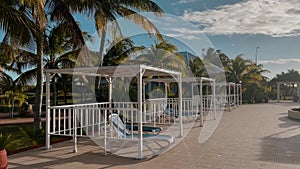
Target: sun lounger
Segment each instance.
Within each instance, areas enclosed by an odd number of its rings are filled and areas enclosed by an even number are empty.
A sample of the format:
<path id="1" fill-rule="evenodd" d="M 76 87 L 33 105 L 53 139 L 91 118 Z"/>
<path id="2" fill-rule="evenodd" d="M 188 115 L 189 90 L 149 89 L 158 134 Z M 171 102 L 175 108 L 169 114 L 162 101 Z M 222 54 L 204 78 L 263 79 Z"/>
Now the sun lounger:
<path id="1" fill-rule="evenodd" d="M 167 149 L 175 140 L 175 138 L 174 137 L 169 135 L 153 134 L 143 134 L 143 140 L 144 146 L 148 148 L 153 154 L 154 155 L 156 155 Z M 136 143 L 138 136 L 138 134 L 130 133 L 126 128 L 126 127 L 120 118 L 118 114 L 111 114 L 109 118 L 110 118 L 110 122 L 112 127 L 115 131 L 118 139 L 126 139 L 127 141 L 123 142 L 125 143 L 121 145 L 117 148 L 120 149 L 126 146 L 130 141 L 135 141 Z M 151 143 L 154 143 L 159 146 L 159 149 L 158 150 L 153 148 Z M 110 150 L 114 152 L 118 151 L 119 150 L 114 149 L 116 150 Z"/>

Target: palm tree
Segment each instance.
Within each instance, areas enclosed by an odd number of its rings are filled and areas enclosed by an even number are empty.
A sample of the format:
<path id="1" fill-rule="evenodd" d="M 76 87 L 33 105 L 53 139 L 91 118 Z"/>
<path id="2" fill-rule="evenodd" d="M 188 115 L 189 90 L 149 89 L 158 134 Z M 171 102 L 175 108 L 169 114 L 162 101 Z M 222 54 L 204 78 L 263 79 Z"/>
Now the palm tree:
<path id="1" fill-rule="evenodd" d="M 151 0 L 133 0 L 131 1 L 117 0 L 95 1 L 79 0 L 64 0 L 65 5 L 70 7 L 73 12 L 85 13 L 89 16 L 93 16 L 95 20 L 95 26 L 98 33 L 101 38 L 99 53 L 100 57 L 98 62 L 101 67 L 103 64 L 103 56 L 107 30 L 107 25 L 109 22 L 113 22 L 113 36 L 121 36 L 121 29 L 116 21 L 118 17 L 122 17 L 133 21 L 137 24 L 143 27 L 149 34 L 151 37 L 151 31 L 153 31 L 157 38 L 162 40 L 162 37 L 156 27 L 144 16 L 139 14 L 138 12 L 155 12 L 156 15 L 161 15 L 163 12 L 161 8 Z"/>
<path id="2" fill-rule="evenodd" d="M 135 23 L 139 25 L 149 33 L 150 37 L 153 30 L 155 37 L 162 41 L 162 37 L 158 30 L 153 23 L 144 16 L 137 12 L 155 12 L 155 15 L 160 15 L 164 12 L 160 7 L 151 0 L 133 0 L 129 1 L 125 0 L 115 0 L 97 1 L 67 0 L 63 2 L 71 6 L 73 12 L 82 12 L 88 14 L 88 16 L 93 16 L 95 20 L 95 26 L 98 33 L 99 37 L 101 37 L 99 53 L 99 59 L 97 65 L 101 67 L 103 64 L 105 43 L 106 39 L 106 35 L 108 30 L 107 26 L 110 21 L 113 25 L 112 31 L 113 39 L 118 37 L 122 37 L 121 30 L 117 21 L 117 17 L 122 17 L 126 19 L 134 21 Z M 96 83 L 96 91 L 100 87 L 99 83 L 101 80 L 100 78 L 96 78 L 95 85 Z"/>
<path id="3" fill-rule="evenodd" d="M 190 66 L 191 72 L 195 75 L 193 76 L 200 77 L 208 77 L 208 73 L 203 62 L 202 61 L 199 57 L 196 57 L 194 60 L 190 61 Z"/>
<path id="4" fill-rule="evenodd" d="M 47 58 L 45 58 L 46 63 L 44 67 L 48 69 L 71 68 L 75 66 L 75 62 L 80 51 L 80 50 L 76 49 L 77 45 L 74 45 L 74 37 L 71 36 L 64 31 L 65 28 L 67 23 L 62 23 L 51 29 L 49 36 L 48 34 L 46 49 L 46 54 Z M 57 89 L 56 85 L 57 79 L 60 76 L 56 74 L 53 78 L 54 78 L 52 82 L 53 90 L 53 101 L 54 105 L 57 105 Z"/>
<path id="5" fill-rule="evenodd" d="M 15 102 L 18 101 L 19 105 L 21 105 L 25 102 L 28 97 L 27 96 L 24 92 L 27 88 L 27 86 L 18 85 L 17 80 L 13 80 L 13 78 L 8 75 L 4 77 L 6 78 L 2 78 L 0 82 L 1 82 L 1 88 L 4 90 L 2 91 L 1 92 L 2 95 L 3 93 L 7 101 L 8 105 L 11 109 L 11 118 L 13 118 L 13 115 L 15 106 Z"/>
<path id="6" fill-rule="evenodd" d="M 109 46 L 107 53 L 104 56 L 103 65 L 108 66 L 116 66 L 127 61 L 130 55 L 136 51 L 142 50 L 146 48 L 142 47 L 135 47 L 133 41 L 129 38 L 123 38 L 125 39 L 118 40 L 118 39 L 111 43 L 112 44 L 110 48 Z"/>
<path id="7" fill-rule="evenodd" d="M 70 92 L 72 92 L 72 77 L 73 76 L 69 75 L 62 74 L 62 75 L 58 77 L 57 82 L 57 89 L 62 91 L 64 95 L 64 104 L 66 105 L 68 103 L 67 100 L 67 94 Z"/>
<path id="8" fill-rule="evenodd" d="M 11 117 L 12 119 L 14 114 L 15 101 L 18 101 L 19 102 L 19 106 L 23 104 L 23 103 L 27 101 L 26 100 L 28 97 L 24 92 L 20 91 L 15 91 L 9 90 L 11 91 L 6 91 L 5 94 L 8 100 L 8 104 L 10 108 L 11 106 Z"/>
<path id="9" fill-rule="evenodd" d="M 2 0 L 0 4 L 0 23 L 1 25 L 0 30 L 1 30 L 7 35 L 3 38 L 7 40 L 9 38 L 11 42 L 12 42 L 16 45 L 20 44 L 23 45 L 28 44 L 32 39 L 33 34 L 35 34 L 35 26 L 33 22 L 29 19 L 27 15 L 27 11 L 23 8 L 20 7 L 20 5 L 19 1 L 6 1 Z"/>
<path id="10" fill-rule="evenodd" d="M 243 82 L 252 83 L 258 82 L 263 80 L 267 77 L 262 76 L 262 73 L 267 72 L 267 70 L 264 70 L 262 65 L 257 65 L 255 64 L 250 60 L 243 59 L 242 55 L 238 55 L 235 59 L 233 59 L 226 65 L 224 67 L 225 70 L 227 75 L 227 80 L 231 82 L 238 83 L 241 81 Z"/>
<path id="11" fill-rule="evenodd" d="M 0 9 L 0 23 L 3 23 L 4 27 L 2 28 L 6 33 L 11 42 L 14 42 L 21 39 L 26 42 L 31 42 L 31 46 L 35 47 L 34 51 L 36 68 L 35 76 L 36 82 L 36 94 L 34 110 L 34 124 L 37 129 L 41 127 L 40 117 L 42 110 L 43 79 L 44 79 L 43 73 L 45 44 L 46 28 L 48 21 L 45 13 L 47 8 L 49 9 L 49 13 L 53 15 L 49 18 L 54 21 L 65 21 L 67 24 L 64 30 L 73 33 L 72 35 L 76 34 L 76 42 L 82 46 L 83 46 L 84 42 L 81 32 L 77 24 L 68 9 L 61 0 L 26 0 L 22 1 L 12 1 L 13 3 L 5 3 L 1 4 Z M 8 12 L 10 10 L 16 13 L 15 16 Z M 22 49 L 25 49 L 29 46 L 22 46 Z M 20 13 L 20 17 L 16 14 Z M 34 73 L 35 69 L 31 71 Z M 48 7 L 44 6 L 49 5 Z M 9 17 L 5 17 L 9 15 Z"/>
<path id="12" fill-rule="evenodd" d="M 168 69 L 182 72 L 184 77 L 185 76 L 189 74 L 187 67 L 187 65 L 184 60 L 183 56 L 177 53 L 178 50 L 176 46 L 166 41 L 161 41 L 163 42 L 157 43 L 156 42 L 155 46 L 151 45 L 150 49 L 143 50 L 141 53 L 135 60 L 136 63 L 140 63 L 148 65 L 152 65 L 154 66 Z"/>
<path id="13" fill-rule="evenodd" d="M 242 85 L 242 90 L 244 94 L 244 100 L 247 100 L 251 102 L 256 101 L 254 102 L 260 101 L 258 102 L 267 101 L 268 93 L 270 92 L 270 88 L 266 85 L 268 78 L 262 74 L 269 71 L 265 70 L 264 70 L 262 65 L 258 65 L 249 60 L 243 59 L 242 55 L 238 55 L 235 59 L 231 59 L 224 67 L 226 75 L 227 81 L 237 83 L 241 83 L 242 81 L 243 87 Z"/>
<path id="14" fill-rule="evenodd" d="M 6 32 L 7 36 L 9 36 L 11 40 L 17 40 L 21 37 L 16 37 L 17 29 L 21 29 L 21 30 L 25 29 L 27 35 L 33 35 L 28 39 L 31 43 L 34 41 L 36 47 L 36 51 L 37 59 L 36 57 L 38 73 L 37 71 L 36 93 L 34 120 L 34 126 L 41 128 L 40 117 L 42 104 L 43 82 L 43 58 L 44 44 L 44 40 L 45 28 L 47 23 L 47 19 L 45 13 L 45 0 L 26 0 L 21 2 L 17 1 L 13 1 L 16 2 L 13 7 L 16 11 L 18 7 L 19 9 L 24 12 L 24 17 L 22 18 L 32 24 L 28 27 L 24 27 L 25 24 L 19 25 L 15 30 L 16 32 Z M 31 34 L 29 30 L 33 30 L 34 34 Z M 14 24 L 19 22 L 13 22 Z M 23 48 L 27 46 L 22 46 Z"/>

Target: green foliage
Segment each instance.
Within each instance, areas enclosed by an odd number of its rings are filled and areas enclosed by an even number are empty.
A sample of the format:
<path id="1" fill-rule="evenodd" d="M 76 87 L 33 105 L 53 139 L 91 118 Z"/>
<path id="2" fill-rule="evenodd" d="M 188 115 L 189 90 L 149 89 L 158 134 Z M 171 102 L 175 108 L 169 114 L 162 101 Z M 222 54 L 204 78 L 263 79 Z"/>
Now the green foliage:
<path id="1" fill-rule="evenodd" d="M 271 81 L 272 85 L 273 84 L 277 82 L 296 82 L 300 81 L 300 73 L 298 71 L 292 69 L 290 70 L 286 71 L 288 72 L 282 72 L 281 74 L 277 74 L 276 77 L 274 77 Z"/>
<path id="2" fill-rule="evenodd" d="M 10 150 L 12 149 L 12 146 L 14 142 L 14 140 L 11 134 L 6 134 L 0 133 L 0 150 L 1 150 L 5 149 L 9 151 Z"/>
<path id="3" fill-rule="evenodd" d="M 269 99 L 270 87 L 266 86 L 268 85 L 264 85 L 257 83 L 250 83 L 252 84 L 248 84 L 243 95 L 244 96 L 243 101 L 246 103 L 259 103 L 268 102 Z"/>
<path id="4" fill-rule="evenodd" d="M 102 85 L 98 88 L 100 89 L 95 90 L 96 98 L 97 102 L 107 102 L 108 100 L 108 85 L 106 85 L 100 84 Z"/>
<path id="5" fill-rule="evenodd" d="M 36 128 L 32 126 L 23 126 L 25 127 L 20 127 L 19 130 L 20 131 L 19 136 L 20 144 L 24 146 L 31 146 L 44 143 L 45 141 L 45 130 L 43 129 Z"/>
<path id="6" fill-rule="evenodd" d="M 2 105 L 1 104 L 0 109 L 1 114 L 3 111 L 3 113 L 7 113 L 10 112 L 10 107 L 9 107 L 6 105 Z"/>
<path id="7" fill-rule="evenodd" d="M 242 83 L 243 101 L 248 103 L 252 103 L 267 102 L 270 95 L 271 89 L 267 82 L 268 79 L 262 74 L 269 71 L 264 70 L 262 65 L 258 65 L 254 63 L 250 60 L 244 59 L 242 55 L 239 55 L 231 60 L 227 55 L 218 50 L 210 48 L 206 49 L 202 49 L 203 55 L 203 60 L 196 58 L 190 65 L 192 71 L 195 76 L 207 76 L 207 71 L 204 63 L 208 62 L 209 63 L 224 69 L 227 82 Z"/>
<path id="8" fill-rule="evenodd" d="M 202 61 L 199 57 L 196 57 L 194 60 L 190 61 L 190 68 L 194 76 L 199 77 L 208 77 L 208 73 L 203 62 Z"/>

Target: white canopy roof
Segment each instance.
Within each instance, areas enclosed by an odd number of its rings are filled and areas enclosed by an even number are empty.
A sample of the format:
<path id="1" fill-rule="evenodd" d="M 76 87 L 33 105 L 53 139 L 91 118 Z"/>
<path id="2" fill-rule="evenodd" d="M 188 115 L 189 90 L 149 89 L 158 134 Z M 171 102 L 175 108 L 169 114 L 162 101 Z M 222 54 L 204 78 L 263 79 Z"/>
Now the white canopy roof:
<path id="1" fill-rule="evenodd" d="M 120 65 L 118 66 L 114 66 L 94 67 L 79 67 L 64 69 L 46 69 L 45 72 L 48 73 L 66 74 L 79 75 L 93 76 L 110 77 L 133 77 L 137 75 L 142 71 L 143 76 L 167 76 L 172 75 L 181 76 L 180 72 L 173 71 L 155 67 L 144 65 Z"/>

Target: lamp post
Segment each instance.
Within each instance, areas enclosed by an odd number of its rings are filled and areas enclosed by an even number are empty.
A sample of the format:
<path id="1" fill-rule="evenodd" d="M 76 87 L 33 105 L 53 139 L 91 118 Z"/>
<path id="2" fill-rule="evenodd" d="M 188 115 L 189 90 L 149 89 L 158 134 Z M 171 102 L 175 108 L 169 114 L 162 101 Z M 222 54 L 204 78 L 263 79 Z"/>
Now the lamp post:
<path id="1" fill-rule="evenodd" d="M 259 47 L 256 47 L 255 56 L 255 63 L 257 66 L 257 56 Z"/>
<path id="2" fill-rule="evenodd" d="M 78 79 L 75 79 L 75 85 L 79 87 L 80 87 L 80 92 L 81 100 L 80 98 L 81 102 L 82 104 L 83 102 L 83 97 L 84 93 L 83 88 L 84 90 L 83 86 L 84 88 L 84 84 L 80 78 L 76 78 Z"/>

